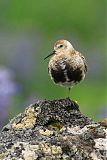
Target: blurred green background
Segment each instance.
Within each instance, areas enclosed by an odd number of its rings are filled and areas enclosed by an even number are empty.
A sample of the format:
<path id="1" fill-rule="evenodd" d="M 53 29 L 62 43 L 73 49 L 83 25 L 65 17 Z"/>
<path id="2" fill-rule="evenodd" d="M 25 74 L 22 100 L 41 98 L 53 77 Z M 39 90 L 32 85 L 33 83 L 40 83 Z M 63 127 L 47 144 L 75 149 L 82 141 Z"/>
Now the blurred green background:
<path id="1" fill-rule="evenodd" d="M 78 102 L 80 106 L 81 112 L 92 118 L 97 121 L 107 116 L 106 95 L 106 56 L 105 52 L 106 46 L 106 0 L 80 0 L 82 1 L 74 0 L 60 0 L 56 1 L 48 0 L 43 1 L 29 0 L 1 0 L 0 3 L 0 70 L 1 70 L 0 74 L 1 80 L 0 81 L 2 88 L 0 91 L 0 108 L 1 120 L 1 125 L 4 125 L 6 122 L 17 114 L 23 111 L 25 107 L 32 103 L 37 99 L 56 99 L 63 98 L 67 97 L 68 92 L 66 88 L 54 85 L 49 76 L 47 70 L 48 63 L 48 59 L 44 61 L 44 57 L 48 55 L 53 50 L 53 46 L 56 40 L 61 39 L 66 39 L 70 41 L 76 50 L 80 51 L 86 58 L 88 65 L 88 73 L 85 79 L 81 84 L 77 85 L 72 88 L 70 97 Z"/>

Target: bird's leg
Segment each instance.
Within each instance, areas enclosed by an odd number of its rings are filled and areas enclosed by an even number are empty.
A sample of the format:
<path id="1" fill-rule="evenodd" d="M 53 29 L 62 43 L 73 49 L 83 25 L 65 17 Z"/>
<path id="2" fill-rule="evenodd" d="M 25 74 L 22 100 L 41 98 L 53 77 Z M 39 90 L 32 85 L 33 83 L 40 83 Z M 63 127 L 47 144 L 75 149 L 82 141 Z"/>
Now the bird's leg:
<path id="1" fill-rule="evenodd" d="M 72 104 L 71 100 L 70 99 L 70 93 L 71 87 L 66 88 L 68 89 L 68 93 L 67 102 L 67 106 L 71 106 Z"/>
<path id="2" fill-rule="evenodd" d="M 70 96 L 71 87 L 68 87 L 68 99 Z"/>
<path id="3" fill-rule="evenodd" d="M 70 95 L 71 87 L 66 88 L 68 89 L 68 96 L 66 100 L 66 103 L 67 107 L 70 107 L 74 110 L 78 110 L 79 112 L 79 108 L 78 104 L 70 99 Z"/>

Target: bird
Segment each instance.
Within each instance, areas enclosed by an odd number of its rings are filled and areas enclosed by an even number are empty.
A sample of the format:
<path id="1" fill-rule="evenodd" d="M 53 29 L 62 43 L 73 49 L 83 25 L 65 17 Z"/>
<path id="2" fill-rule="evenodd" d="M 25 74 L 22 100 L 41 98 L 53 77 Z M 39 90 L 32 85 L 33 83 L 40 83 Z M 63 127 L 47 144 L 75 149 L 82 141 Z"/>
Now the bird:
<path id="1" fill-rule="evenodd" d="M 50 54 L 43 59 L 46 59 L 50 57 L 51 57 L 48 66 L 48 72 L 51 78 L 55 84 L 67 87 L 68 89 L 68 96 L 69 98 L 70 91 L 73 86 L 79 83 L 83 80 L 84 80 L 87 70 L 88 67 L 87 64 L 85 57 L 81 53 L 74 49 L 74 48 L 71 43 L 67 40 L 61 39 L 62 40 L 58 40 L 54 45 L 54 49 L 51 54 Z"/>

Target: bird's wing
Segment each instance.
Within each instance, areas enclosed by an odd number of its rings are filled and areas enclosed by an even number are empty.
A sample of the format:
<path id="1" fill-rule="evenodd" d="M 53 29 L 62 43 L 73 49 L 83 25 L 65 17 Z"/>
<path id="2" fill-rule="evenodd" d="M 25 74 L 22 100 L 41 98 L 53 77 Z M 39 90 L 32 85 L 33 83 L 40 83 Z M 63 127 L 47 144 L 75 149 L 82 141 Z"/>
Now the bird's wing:
<path id="1" fill-rule="evenodd" d="M 80 56 L 83 60 L 85 67 L 85 71 L 84 69 L 85 73 L 86 73 L 88 69 L 88 66 L 85 58 L 80 52 L 79 54 Z"/>

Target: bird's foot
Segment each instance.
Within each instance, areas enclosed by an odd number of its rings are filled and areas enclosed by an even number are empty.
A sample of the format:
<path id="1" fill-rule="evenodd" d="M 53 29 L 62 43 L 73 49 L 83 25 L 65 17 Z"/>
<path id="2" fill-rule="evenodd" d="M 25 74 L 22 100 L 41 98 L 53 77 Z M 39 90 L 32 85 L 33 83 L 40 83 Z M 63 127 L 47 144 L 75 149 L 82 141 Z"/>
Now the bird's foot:
<path id="1" fill-rule="evenodd" d="M 67 107 L 71 107 L 72 106 L 72 102 L 68 96 L 66 99 L 66 103 Z"/>
<path id="2" fill-rule="evenodd" d="M 66 106 L 71 108 L 73 110 L 78 110 L 79 112 L 79 107 L 77 103 L 74 101 L 73 101 L 68 97 L 67 96 L 66 102 Z"/>

